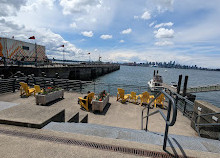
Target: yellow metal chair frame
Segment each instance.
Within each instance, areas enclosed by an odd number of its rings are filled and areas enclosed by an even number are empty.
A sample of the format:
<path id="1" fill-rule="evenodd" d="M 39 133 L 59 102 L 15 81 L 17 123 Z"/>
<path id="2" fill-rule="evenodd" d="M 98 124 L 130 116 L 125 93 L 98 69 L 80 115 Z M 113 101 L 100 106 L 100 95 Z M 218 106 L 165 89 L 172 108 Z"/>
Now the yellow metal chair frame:
<path id="1" fill-rule="evenodd" d="M 35 96 L 35 88 L 32 88 L 28 87 L 27 83 L 22 82 L 18 83 L 21 85 L 20 88 L 20 96 L 24 96 L 24 95 L 28 97 L 29 96 L 30 96 L 33 92 Z"/>
<path id="2" fill-rule="evenodd" d="M 78 97 L 79 101 L 81 107 L 84 107 L 88 112 L 89 110 L 89 104 L 91 104 L 92 100 L 93 99 L 95 94 L 92 92 L 90 93 L 89 93 L 86 99 L 82 98 L 83 97 Z"/>
<path id="3" fill-rule="evenodd" d="M 125 103 L 129 97 L 129 94 L 125 94 L 127 95 L 123 94 L 125 93 L 124 89 L 120 88 L 118 88 L 117 97 L 117 102 L 120 98 L 122 101 L 122 103 Z"/>
<path id="4" fill-rule="evenodd" d="M 34 85 L 35 90 L 34 95 L 37 93 L 43 93 L 44 91 L 45 90 L 41 89 L 39 85 Z"/>
<path id="5" fill-rule="evenodd" d="M 150 93 L 146 91 L 144 92 L 143 93 L 139 95 L 141 102 L 140 106 L 142 106 L 143 103 L 145 103 L 149 104 L 150 100 L 154 98 L 154 96 L 149 94 Z"/>
<path id="6" fill-rule="evenodd" d="M 164 94 L 162 94 L 157 98 L 155 99 L 154 103 L 155 109 L 157 105 L 157 104 L 161 104 L 163 109 L 164 107 L 164 103 L 165 99 Z"/>

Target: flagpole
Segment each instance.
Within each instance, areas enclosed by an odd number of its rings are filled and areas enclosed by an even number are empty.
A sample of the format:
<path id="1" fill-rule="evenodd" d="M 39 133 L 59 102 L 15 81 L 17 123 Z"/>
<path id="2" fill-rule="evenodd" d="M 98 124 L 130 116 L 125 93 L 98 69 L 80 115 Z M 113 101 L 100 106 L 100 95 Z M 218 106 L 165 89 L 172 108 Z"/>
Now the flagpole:
<path id="1" fill-rule="evenodd" d="M 36 60 L 36 68 L 37 66 L 37 48 L 36 39 L 35 42 L 35 48 Z"/>
<path id="2" fill-rule="evenodd" d="M 63 48 L 63 67 L 64 65 L 64 46 Z"/>

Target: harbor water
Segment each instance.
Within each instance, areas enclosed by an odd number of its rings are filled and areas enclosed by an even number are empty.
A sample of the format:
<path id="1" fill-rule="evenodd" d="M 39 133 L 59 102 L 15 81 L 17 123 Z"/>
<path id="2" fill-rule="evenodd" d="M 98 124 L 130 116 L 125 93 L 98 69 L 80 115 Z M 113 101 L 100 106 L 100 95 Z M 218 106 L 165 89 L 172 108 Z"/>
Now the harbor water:
<path id="1" fill-rule="evenodd" d="M 151 67 L 129 66 L 121 66 L 120 70 L 105 75 L 100 77 L 95 80 L 96 83 L 103 83 L 111 85 L 117 84 L 126 85 L 146 86 L 147 88 L 147 83 L 151 78 L 152 80 L 154 70 L 158 70 L 160 75 L 163 77 L 163 82 L 169 84 L 172 82 L 178 82 L 178 78 L 181 73 L 183 75 L 182 86 L 183 88 L 184 78 L 187 74 L 189 76 L 188 83 L 188 87 L 200 86 L 209 85 L 220 84 L 220 72 L 218 71 L 195 70 L 191 69 L 185 69 L 163 68 Z M 204 100 L 211 103 L 216 106 L 220 108 L 220 91 L 212 91 L 214 92 L 209 92 L 195 93 L 196 95 L 196 99 Z M 137 91 L 137 94 L 142 92 L 146 90 L 147 89 L 141 89 L 129 88 L 131 89 L 127 89 L 126 93 L 129 93 L 129 90 Z M 117 88 L 115 87 L 114 91 L 117 91 Z"/>

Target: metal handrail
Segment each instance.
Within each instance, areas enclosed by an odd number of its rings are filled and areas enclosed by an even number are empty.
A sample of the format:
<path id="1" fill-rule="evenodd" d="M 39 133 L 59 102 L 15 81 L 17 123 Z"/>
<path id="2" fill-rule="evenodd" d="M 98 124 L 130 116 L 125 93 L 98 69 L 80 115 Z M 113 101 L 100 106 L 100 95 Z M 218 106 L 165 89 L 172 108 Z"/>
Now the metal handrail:
<path id="1" fill-rule="evenodd" d="M 153 115 L 157 113 L 160 113 L 164 120 L 165 120 L 166 124 L 165 132 L 164 137 L 163 150 L 166 150 L 166 146 L 168 137 L 168 132 L 169 126 L 173 126 L 175 124 L 177 115 L 177 110 L 176 105 L 172 97 L 163 90 L 161 91 L 157 94 L 153 100 L 151 100 L 149 104 L 142 110 L 142 114 L 141 127 L 143 130 L 143 119 L 147 118 L 146 123 L 146 129 L 145 129 L 147 132 L 148 122 L 149 116 Z M 149 114 L 149 111 L 150 106 L 162 93 L 168 98 L 169 102 L 168 107 L 167 116 L 165 116 L 165 115 L 160 109 L 154 112 Z M 171 105 L 172 107 L 173 113 L 171 122 L 170 119 Z M 144 111 L 145 109 L 149 110 L 147 112 L 147 115 L 145 116 L 143 116 Z"/>
<path id="2" fill-rule="evenodd" d="M 195 119 L 195 128 L 199 136 L 200 136 L 200 132 L 198 126 L 220 126 L 220 123 L 204 123 L 198 124 L 197 121 L 199 117 L 204 116 L 215 115 L 220 114 L 220 112 L 215 112 L 217 113 L 209 113 L 197 115 Z"/>

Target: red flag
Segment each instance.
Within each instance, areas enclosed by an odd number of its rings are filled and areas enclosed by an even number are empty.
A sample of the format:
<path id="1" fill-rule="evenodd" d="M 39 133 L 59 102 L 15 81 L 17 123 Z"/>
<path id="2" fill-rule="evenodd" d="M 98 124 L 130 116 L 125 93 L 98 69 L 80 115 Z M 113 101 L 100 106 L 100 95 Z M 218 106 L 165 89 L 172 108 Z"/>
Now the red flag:
<path id="1" fill-rule="evenodd" d="M 64 45 L 59 46 L 62 47 L 64 47 Z"/>
<path id="2" fill-rule="evenodd" d="M 35 39 L 35 36 L 31 36 L 31 37 L 28 38 L 30 39 Z"/>

